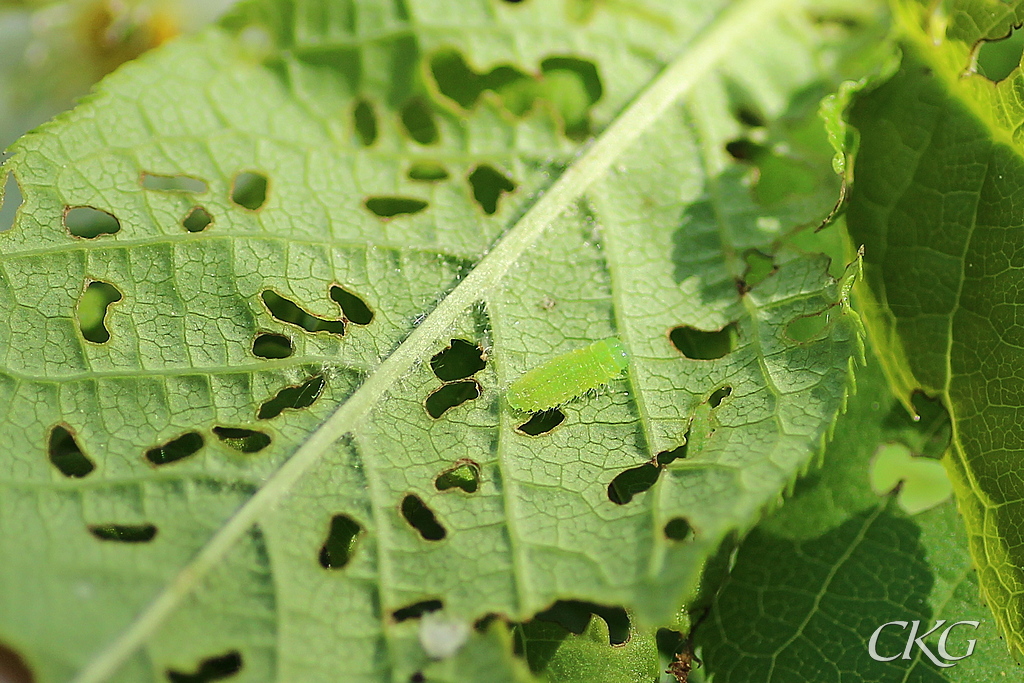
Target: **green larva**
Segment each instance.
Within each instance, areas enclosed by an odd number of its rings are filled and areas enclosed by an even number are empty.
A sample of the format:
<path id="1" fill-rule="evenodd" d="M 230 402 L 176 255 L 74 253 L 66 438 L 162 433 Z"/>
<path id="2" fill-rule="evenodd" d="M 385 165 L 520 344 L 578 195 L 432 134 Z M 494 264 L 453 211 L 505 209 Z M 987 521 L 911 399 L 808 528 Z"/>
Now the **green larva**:
<path id="1" fill-rule="evenodd" d="M 620 341 L 613 337 L 595 342 L 586 347 L 574 350 L 554 358 L 529 371 L 511 384 L 506 393 L 506 400 L 513 409 L 524 412 L 538 412 L 558 406 L 606 383 L 621 373 L 628 365 L 628 353 Z"/>

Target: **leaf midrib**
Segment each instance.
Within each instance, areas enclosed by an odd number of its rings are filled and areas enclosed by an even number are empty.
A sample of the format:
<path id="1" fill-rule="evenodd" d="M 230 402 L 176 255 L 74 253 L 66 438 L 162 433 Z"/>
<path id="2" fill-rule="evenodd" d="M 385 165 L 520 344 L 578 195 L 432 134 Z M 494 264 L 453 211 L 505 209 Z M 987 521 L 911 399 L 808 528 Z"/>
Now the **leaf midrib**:
<path id="1" fill-rule="evenodd" d="M 743 0 L 728 5 L 694 40 L 573 163 L 476 266 L 332 416 L 328 418 L 255 495 L 245 503 L 120 635 L 108 644 L 76 677 L 73 683 L 100 683 L 114 675 L 122 664 L 147 640 L 190 592 L 258 520 L 260 516 L 286 494 L 336 440 L 352 430 L 389 389 L 416 362 L 422 359 L 468 307 L 485 297 L 552 222 L 608 170 L 617 158 L 672 105 L 702 79 L 736 45 L 754 35 L 767 19 L 798 0 Z"/>

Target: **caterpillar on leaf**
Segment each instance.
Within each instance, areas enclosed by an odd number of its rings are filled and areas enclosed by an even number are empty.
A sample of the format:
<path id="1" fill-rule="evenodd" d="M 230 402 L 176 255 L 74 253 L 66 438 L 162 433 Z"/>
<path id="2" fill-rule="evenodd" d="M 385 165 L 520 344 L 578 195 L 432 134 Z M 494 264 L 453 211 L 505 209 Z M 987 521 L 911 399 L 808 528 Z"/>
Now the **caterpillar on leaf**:
<path id="1" fill-rule="evenodd" d="M 546 410 L 558 406 L 606 383 L 621 374 L 628 364 L 628 353 L 619 339 L 611 337 L 558 356 L 529 371 L 512 383 L 506 393 L 506 401 L 514 410 L 531 413 Z"/>

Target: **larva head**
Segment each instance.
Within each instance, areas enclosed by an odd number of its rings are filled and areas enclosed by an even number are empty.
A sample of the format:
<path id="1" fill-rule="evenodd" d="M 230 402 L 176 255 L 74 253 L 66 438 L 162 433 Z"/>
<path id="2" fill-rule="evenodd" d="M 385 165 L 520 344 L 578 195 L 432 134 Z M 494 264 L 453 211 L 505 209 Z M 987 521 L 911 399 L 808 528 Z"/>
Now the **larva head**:
<path id="1" fill-rule="evenodd" d="M 628 353 L 621 341 L 616 338 L 612 337 L 594 343 L 591 348 L 604 369 L 612 376 L 618 375 L 627 367 L 629 359 Z"/>

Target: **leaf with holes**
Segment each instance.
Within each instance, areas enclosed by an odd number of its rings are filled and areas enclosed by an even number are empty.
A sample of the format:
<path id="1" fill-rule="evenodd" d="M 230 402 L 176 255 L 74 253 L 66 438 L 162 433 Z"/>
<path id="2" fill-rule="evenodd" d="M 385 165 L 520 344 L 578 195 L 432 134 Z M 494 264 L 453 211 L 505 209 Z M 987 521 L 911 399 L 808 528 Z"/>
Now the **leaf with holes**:
<path id="1" fill-rule="evenodd" d="M 817 102 L 869 62 L 861 48 L 878 44 L 879 8 L 860 0 L 806 5 L 787 0 L 515 3 L 502 0 L 253 0 L 198 36 L 173 42 L 116 71 L 76 109 L 19 140 L 3 168 L 23 198 L 15 223 L 0 238 L 0 639 L 44 681 L 386 681 L 455 680 L 492 666 L 493 680 L 557 674 L 545 666 L 614 658 L 640 680 L 658 668 L 650 627 L 673 622 L 723 539 L 746 532 L 813 463 L 846 397 L 860 341 L 844 292 L 841 235 L 834 229 L 813 233 L 840 193 Z M 548 658 L 522 655 L 529 623 L 568 610 L 591 619 Z M 621 657 L 606 642 L 632 633 L 637 639 Z M 612 349 L 630 362 L 596 363 Z M 514 394 L 539 389 L 539 398 L 516 402 Z"/>
<path id="2" fill-rule="evenodd" d="M 865 246 L 865 280 L 861 292 L 868 329 L 880 349 L 896 393 L 908 404 L 915 390 L 940 399 L 952 416 L 954 440 L 944 464 L 950 473 L 979 570 L 981 590 L 1012 650 L 1024 654 L 1024 600 L 1018 588 L 1024 580 L 1024 557 L 1020 521 L 1024 508 L 1024 474 L 1017 456 L 1024 447 L 1024 383 L 1021 378 L 1024 297 L 1020 285 L 1024 256 L 1020 212 L 1024 182 L 1024 145 L 1020 134 L 1024 111 L 1017 94 L 1024 80 L 1019 67 L 997 84 L 975 69 L 988 42 L 1004 38 L 1024 20 L 1024 4 L 957 1 L 927 12 L 917 1 L 897 3 L 904 62 L 891 80 L 858 100 L 849 118 L 861 135 L 848 223 L 853 240 Z"/>

